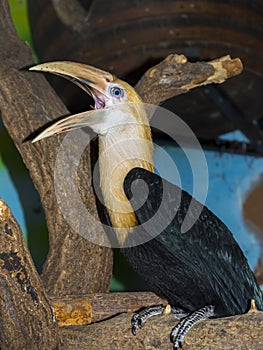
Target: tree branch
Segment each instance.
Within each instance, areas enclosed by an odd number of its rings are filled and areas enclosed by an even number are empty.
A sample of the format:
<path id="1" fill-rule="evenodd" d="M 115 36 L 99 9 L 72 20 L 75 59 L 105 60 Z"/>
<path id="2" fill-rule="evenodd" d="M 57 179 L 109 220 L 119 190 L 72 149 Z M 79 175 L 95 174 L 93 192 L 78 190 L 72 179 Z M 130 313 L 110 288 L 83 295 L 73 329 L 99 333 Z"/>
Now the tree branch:
<path id="1" fill-rule="evenodd" d="M 157 65 L 151 68 L 144 74 L 135 87 L 138 92 L 145 102 L 153 104 L 158 104 L 168 99 L 186 92 L 193 88 L 213 83 L 222 83 L 227 79 L 242 72 L 243 66 L 239 58 L 231 59 L 230 56 L 225 56 L 209 62 L 196 62 L 194 63 L 188 62 L 187 58 L 183 55 L 174 54 L 169 56 Z"/>
<path id="2" fill-rule="evenodd" d="M 74 231 L 64 218 L 57 201 L 54 186 L 54 167 L 58 150 L 60 146 L 61 138 L 55 137 L 33 145 L 31 142 L 22 142 L 30 135 L 46 125 L 52 120 L 69 113 L 43 76 L 20 69 L 33 65 L 31 51 L 28 45 L 20 41 L 16 34 L 9 12 L 8 1 L 4 0 L 0 2 L 0 55 L 1 59 L 0 72 L 0 110 L 4 124 L 13 140 L 30 172 L 33 181 L 39 193 L 46 217 L 49 233 L 50 248 L 48 257 L 44 267 L 43 276 L 46 289 L 50 295 L 73 295 L 77 293 L 105 292 L 109 289 L 112 267 L 112 254 L 111 249 L 92 244 Z M 86 228 L 88 233 L 105 234 L 99 222 L 96 206 L 96 200 L 93 192 L 91 176 L 90 153 L 88 148 L 81 159 L 77 181 L 84 194 L 82 198 L 91 215 L 97 219 L 96 224 L 92 223 Z M 59 185 L 66 187 L 69 183 L 64 183 Z"/>
<path id="3" fill-rule="evenodd" d="M 37 273 L 29 252 L 20 229 L 10 210 L 4 202 L 0 198 L 0 245 L 1 249 L 0 256 L 0 288 L 1 292 L 0 305 L 0 347 L 2 350 L 9 349 L 15 350 L 28 349 L 44 349 L 49 350 L 57 348 L 59 342 L 57 324 L 54 319 L 54 315 L 48 301 L 41 281 Z"/>
<path id="4" fill-rule="evenodd" d="M 171 315 L 155 317 L 147 321 L 142 330 L 138 330 L 135 338 L 131 333 L 131 321 L 132 314 L 126 313 L 105 321 L 82 327 L 66 327 L 60 329 L 63 341 L 62 350 L 76 350 L 74 349 L 87 350 L 107 349 L 122 350 L 154 350 L 158 349 L 163 350 L 172 349 L 172 345 L 169 336 L 173 327 L 178 323 Z M 184 350 L 219 350 L 259 350 L 263 348 L 263 337 L 262 333 L 263 321 L 263 313 L 258 311 L 253 310 L 249 314 L 225 318 L 205 321 L 198 324 L 191 329 L 187 335 L 183 347 Z"/>
<path id="5" fill-rule="evenodd" d="M 135 292 L 131 293 L 119 292 L 117 293 L 101 293 L 91 294 L 79 297 L 79 296 L 59 298 L 52 298 L 51 303 L 55 311 L 57 321 L 60 327 L 68 325 L 84 325 L 108 319 L 121 313 L 134 312 L 140 309 L 140 308 L 155 305 L 162 304 L 166 305 L 167 301 L 159 297 L 155 294 L 151 292 Z"/>

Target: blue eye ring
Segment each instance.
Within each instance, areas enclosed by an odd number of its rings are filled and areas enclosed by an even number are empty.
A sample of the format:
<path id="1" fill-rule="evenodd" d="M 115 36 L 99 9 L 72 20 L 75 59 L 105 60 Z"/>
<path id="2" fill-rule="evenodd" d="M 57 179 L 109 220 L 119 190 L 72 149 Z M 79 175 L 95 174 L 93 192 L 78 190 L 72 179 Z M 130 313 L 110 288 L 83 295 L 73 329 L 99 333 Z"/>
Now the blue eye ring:
<path id="1" fill-rule="evenodd" d="M 122 98 L 124 96 L 124 92 L 123 89 L 117 86 L 115 86 L 111 88 L 110 91 L 111 95 L 116 98 Z"/>

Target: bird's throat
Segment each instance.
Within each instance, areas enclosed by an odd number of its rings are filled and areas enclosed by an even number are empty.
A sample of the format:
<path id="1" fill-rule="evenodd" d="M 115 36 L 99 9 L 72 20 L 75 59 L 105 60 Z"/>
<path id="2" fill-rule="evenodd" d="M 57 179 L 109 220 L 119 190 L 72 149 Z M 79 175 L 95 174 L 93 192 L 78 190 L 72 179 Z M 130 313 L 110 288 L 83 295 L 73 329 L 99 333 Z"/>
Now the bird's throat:
<path id="1" fill-rule="evenodd" d="M 99 137 L 99 154 L 100 182 L 104 203 L 108 211 L 112 225 L 115 229 L 119 242 L 123 243 L 128 233 L 132 232 L 137 223 L 135 215 L 130 203 L 125 194 L 123 186 L 125 177 L 132 168 L 141 167 L 153 172 L 153 149 L 150 128 L 148 125 L 142 125 L 136 124 L 132 126 L 118 126 L 112 129 L 105 135 Z"/>

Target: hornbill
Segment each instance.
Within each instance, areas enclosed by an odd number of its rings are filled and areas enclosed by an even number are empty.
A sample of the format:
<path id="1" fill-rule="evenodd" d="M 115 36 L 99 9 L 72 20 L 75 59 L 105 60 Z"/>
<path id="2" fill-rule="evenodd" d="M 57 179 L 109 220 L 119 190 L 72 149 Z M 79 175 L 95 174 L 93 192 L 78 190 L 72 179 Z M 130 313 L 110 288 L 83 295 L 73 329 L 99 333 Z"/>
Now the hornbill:
<path id="1" fill-rule="evenodd" d="M 33 141 L 38 141 L 52 135 L 78 128 L 88 126 L 98 134 L 99 150 L 100 187 L 110 222 L 122 247 L 122 252 L 133 267 L 153 288 L 158 294 L 166 298 L 170 304 L 173 315 L 181 320 L 171 333 L 171 339 L 174 349 L 181 347 L 187 331 L 198 321 L 208 318 L 214 318 L 245 313 L 249 308 L 250 302 L 253 298 L 258 309 L 263 311 L 263 302 L 262 293 L 242 251 L 229 230 L 216 216 L 205 207 L 192 227 L 186 233 L 181 231 L 182 224 L 193 197 L 154 173 L 153 154 L 153 147 L 150 127 L 142 100 L 131 86 L 109 73 L 87 65 L 71 62 L 52 62 L 38 65 L 29 69 L 36 71 L 50 72 L 68 79 L 92 96 L 95 102 L 94 110 L 73 115 L 60 120 L 40 133 Z M 165 309 L 165 305 L 157 305 L 138 311 L 132 318 L 132 332 L 136 336 L 136 330 L 142 327 L 146 320 L 152 316 L 162 314 Z M 138 231 L 149 238 L 142 244 L 133 244 L 133 235 Z M 142 192 L 141 181 L 147 184 L 147 196 L 142 204 L 140 196 Z M 150 221 L 155 216 L 154 224 L 145 228 L 144 224 Z M 164 186 L 166 190 L 166 199 L 161 205 Z M 197 206 L 202 204 L 195 201 Z M 167 217 L 172 217 L 167 222 Z"/>

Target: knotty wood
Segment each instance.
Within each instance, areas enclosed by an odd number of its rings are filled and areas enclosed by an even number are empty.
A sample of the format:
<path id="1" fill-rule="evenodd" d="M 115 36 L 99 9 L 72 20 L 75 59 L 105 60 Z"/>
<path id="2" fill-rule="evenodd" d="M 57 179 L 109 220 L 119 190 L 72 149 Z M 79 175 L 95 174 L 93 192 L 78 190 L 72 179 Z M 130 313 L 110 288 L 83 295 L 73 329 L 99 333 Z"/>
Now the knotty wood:
<path id="1" fill-rule="evenodd" d="M 112 267 L 112 250 L 91 243 L 79 235 L 68 225 L 61 212 L 58 205 L 54 187 L 54 166 L 61 139 L 60 137 L 51 138 L 44 143 L 33 144 L 29 141 L 23 142 L 26 138 L 55 119 L 68 114 L 69 112 L 47 82 L 43 75 L 30 73 L 25 68 L 34 64 L 29 46 L 18 39 L 9 13 L 8 0 L 0 1 L 0 110 L 4 124 L 14 142 L 30 172 L 31 177 L 39 193 L 46 217 L 49 234 L 49 241 L 50 247 L 48 257 L 45 263 L 42 277 L 45 283 L 45 287 L 50 295 L 72 295 L 79 293 L 105 292 L 109 290 Z M 96 206 L 96 200 L 92 189 L 90 155 L 89 149 L 87 149 L 81 160 L 80 168 L 78 172 L 78 183 L 83 190 L 82 198 L 91 215 L 98 219 L 96 224 L 90 224 L 87 228 L 87 232 L 95 232 L 99 235 L 104 233 L 99 221 Z M 67 187 L 67 182 L 60 185 Z"/>
<path id="2" fill-rule="evenodd" d="M 143 328 L 137 331 L 137 335 L 135 338 L 131 333 L 130 321 L 133 314 L 127 313 L 118 316 L 112 319 L 82 327 L 67 327 L 59 329 L 63 338 L 61 350 L 73 350 L 77 349 L 86 350 L 109 349 L 120 350 L 154 350 L 158 349 L 163 350 L 172 350 L 172 344 L 169 337 L 171 330 L 178 322 L 170 315 L 155 317 L 147 321 Z M 241 350 L 263 350 L 263 336 L 262 332 L 263 322 L 262 312 L 252 311 L 249 314 L 219 319 L 203 321 L 192 328 L 187 335 L 183 347 L 184 350 Z"/>
<path id="3" fill-rule="evenodd" d="M 0 347 L 2 350 L 41 349 L 49 350 L 56 349 L 59 343 L 57 323 L 55 322 L 54 315 L 49 303 L 39 275 L 37 273 L 29 252 L 22 235 L 20 228 L 7 205 L 0 199 L 0 291 L 1 295 L 0 300 Z"/>
<path id="4" fill-rule="evenodd" d="M 144 74 L 135 87 L 138 92 L 145 102 L 153 104 L 158 104 L 168 99 L 186 92 L 196 87 L 213 83 L 221 83 L 230 77 L 234 76 L 242 72 L 243 68 L 242 61 L 238 58 L 233 59 L 228 55 L 212 61 L 206 62 L 198 62 L 194 63 L 188 62 L 187 58 L 183 55 L 172 54 L 155 66 L 151 68 Z"/>

